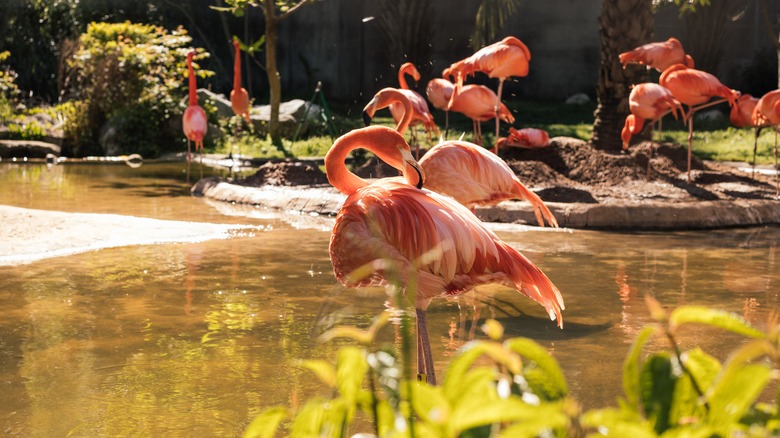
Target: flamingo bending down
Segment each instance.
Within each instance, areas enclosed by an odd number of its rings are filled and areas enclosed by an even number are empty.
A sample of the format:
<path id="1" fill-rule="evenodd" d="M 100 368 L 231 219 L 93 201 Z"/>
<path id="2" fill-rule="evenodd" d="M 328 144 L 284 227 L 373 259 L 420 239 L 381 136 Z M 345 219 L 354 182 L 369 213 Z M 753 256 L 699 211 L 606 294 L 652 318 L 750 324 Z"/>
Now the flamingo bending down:
<path id="1" fill-rule="evenodd" d="M 778 195 L 780 195 L 780 168 L 778 168 L 778 140 L 777 142 L 778 125 L 780 125 L 780 89 L 766 93 L 757 102 L 752 120 L 757 126 L 773 126 L 775 133 L 774 156 L 776 175 L 776 190 Z"/>
<path id="2" fill-rule="evenodd" d="M 664 70 L 659 79 L 659 84 L 667 88 L 677 101 L 688 106 L 688 112 L 684 114 L 683 119 L 689 128 L 688 143 L 688 155 L 687 178 L 690 183 L 690 172 L 692 155 L 693 121 L 693 114 L 700 109 L 727 101 L 731 106 L 735 105 L 740 93 L 731 89 L 722 84 L 716 77 L 706 72 L 686 67 L 682 64 L 676 64 Z M 710 101 L 712 97 L 721 97 L 722 100 Z"/>
<path id="3" fill-rule="evenodd" d="M 753 115 L 759 99 L 749 94 L 742 94 L 737 100 L 736 104 L 731 109 L 729 117 L 731 124 L 738 128 L 743 128 L 750 127 L 755 128 L 754 133 L 754 143 L 752 165 L 752 176 L 755 177 L 755 165 L 757 150 L 757 142 L 761 131 L 764 126 L 764 122 L 757 119 L 754 124 Z"/>
<path id="4" fill-rule="evenodd" d="M 619 54 L 620 63 L 625 66 L 630 63 L 636 63 L 646 65 L 648 69 L 653 68 L 661 72 L 665 70 L 669 67 L 676 64 L 683 64 L 690 68 L 694 68 L 694 62 L 691 56 L 685 53 L 684 49 L 680 41 L 673 37 L 664 42 L 653 42 L 642 45 L 630 51 Z"/>
<path id="5" fill-rule="evenodd" d="M 549 134 L 544 130 L 536 128 L 525 128 L 518 130 L 512 127 L 509 127 L 509 137 L 499 139 L 500 146 L 505 146 L 523 148 L 540 148 L 549 146 L 550 142 Z"/>
<path id="6" fill-rule="evenodd" d="M 523 185 L 505 162 L 496 155 L 492 154 L 482 147 L 465 141 L 446 141 L 435 146 L 423 156 L 419 163 L 427 177 L 426 186 L 434 191 L 451 197 L 472 210 L 477 206 L 494 205 L 508 199 L 520 198 L 531 203 L 539 225 L 544 227 L 544 217 L 551 226 L 558 227 L 557 221 L 540 197 Z M 376 110 L 396 103 L 405 108 L 404 117 L 395 128 L 402 135 L 410 122 L 411 104 L 401 90 L 386 88 L 376 94 L 363 111 L 367 126 Z"/>
<path id="7" fill-rule="evenodd" d="M 473 121 L 475 143 L 482 145 L 481 123 L 494 118 L 503 120 L 505 122 L 510 124 L 516 121 L 514 117 L 505 105 L 501 103 L 497 113 L 495 108 L 496 94 L 486 86 L 480 85 L 463 85 L 458 80 L 447 106 L 448 111 L 455 111 L 464 114 Z"/>
<path id="8" fill-rule="evenodd" d="M 195 142 L 196 152 L 200 150 L 200 170 L 202 178 L 202 159 L 203 139 L 207 131 L 207 119 L 205 111 L 198 103 L 196 80 L 194 70 L 192 64 L 193 58 L 196 53 L 195 51 L 190 51 L 187 56 L 189 95 L 189 104 L 184 113 L 183 118 L 183 130 L 188 142 L 187 165 L 187 181 L 189 181 L 191 154 L 191 142 Z"/>
<path id="9" fill-rule="evenodd" d="M 668 89 L 655 83 L 643 83 L 634 86 L 629 96 L 629 106 L 631 114 L 627 116 L 621 135 L 624 150 L 628 148 L 631 137 L 642 132 L 645 120 L 649 120 L 651 124 L 651 141 L 652 143 L 652 126 L 657 121 L 660 133 L 661 129 L 663 116 L 671 112 L 676 120 L 683 111 L 680 102 L 676 100 Z M 648 159 L 647 177 L 650 178 L 651 172 L 651 160 L 654 146 L 651 144 Z"/>
<path id="10" fill-rule="evenodd" d="M 386 285 L 398 279 L 404 286 L 415 284 L 408 292 L 414 293 L 417 319 L 418 370 L 427 375 L 430 383 L 435 384 L 435 374 L 426 323 L 426 309 L 433 298 L 458 295 L 482 284 L 499 283 L 512 287 L 544 306 L 548 314 L 562 327 L 563 300 L 559 291 L 541 270 L 525 257 L 490 231 L 466 208 L 448 197 L 420 188 L 424 178 L 419 165 L 412 157 L 410 148 L 400 133 L 384 126 L 372 126 L 352 131 L 337 139 L 325 158 L 326 173 L 331 184 L 348 197 L 338 213 L 331 238 L 329 250 L 336 278 L 347 287 L 360 287 Z M 403 173 L 402 177 L 380 179 L 370 184 L 347 170 L 344 162 L 348 154 L 356 148 L 364 148 Z M 352 272 L 370 266 L 372 274 L 361 277 L 351 277 Z"/>
<path id="11" fill-rule="evenodd" d="M 233 38 L 233 44 L 235 53 L 233 89 L 230 94 L 231 106 L 235 114 L 244 118 L 247 123 L 251 125 L 249 114 L 249 96 L 247 90 L 241 86 L 241 72 L 240 49 L 240 44 L 237 38 Z"/>
<path id="12" fill-rule="evenodd" d="M 466 59 L 454 63 L 448 68 L 444 70 L 442 75 L 446 77 L 450 76 L 457 77 L 459 83 L 468 76 L 477 71 L 485 72 L 489 77 L 500 79 L 494 107 L 495 112 L 498 113 L 501 105 L 501 98 L 503 83 L 506 78 L 513 76 L 526 77 L 528 73 L 531 56 L 530 51 L 526 45 L 516 37 L 510 36 L 500 41 L 482 48 Z M 497 117 L 495 138 L 497 141 L 499 133 L 499 120 Z M 498 143 L 493 152 L 498 153 Z"/>
<path id="13" fill-rule="evenodd" d="M 446 79 L 440 78 L 434 78 L 428 82 L 426 89 L 426 94 L 429 100 L 434 107 L 445 112 L 445 140 L 448 133 L 448 119 L 449 111 L 447 106 L 454 89 L 454 85 Z"/>
<path id="14" fill-rule="evenodd" d="M 422 124 L 426 132 L 429 136 L 429 144 L 432 131 L 439 136 L 439 130 L 435 123 L 426 101 L 420 94 L 415 91 L 410 89 L 405 77 L 407 73 L 412 76 L 416 82 L 421 76 L 417 69 L 411 62 L 407 62 L 400 67 L 398 73 L 398 78 L 399 86 L 403 93 L 407 95 L 413 106 L 413 116 L 410 128 L 418 124 Z M 396 123 L 403 117 L 403 108 L 399 105 L 391 105 L 390 110 Z M 416 154 L 419 155 L 419 145 L 416 145 Z"/>

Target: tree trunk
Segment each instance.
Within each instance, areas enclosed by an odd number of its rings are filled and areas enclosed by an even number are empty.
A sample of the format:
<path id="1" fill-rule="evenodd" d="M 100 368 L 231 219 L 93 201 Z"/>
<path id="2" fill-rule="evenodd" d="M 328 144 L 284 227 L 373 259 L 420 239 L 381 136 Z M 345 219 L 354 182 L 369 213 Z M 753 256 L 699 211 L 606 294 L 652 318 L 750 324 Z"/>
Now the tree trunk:
<path id="1" fill-rule="evenodd" d="M 266 39 L 265 43 L 266 55 L 266 68 L 269 85 L 269 96 L 271 109 L 268 130 L 270 136 L 273 144 L 278 148 L 282 147 L 281 137 L 279 133 L 279 111 L 281 99 L 281 80 L 277 64 L 277 27 L 278 21 L 274 11 L 275 3 L 272 1 L 265 1 L 265 33 Z"/>
<path id="2" fill-rule="evenodd" d="M 610 151 L 620 151 L 622 147 L 621 133 L 626 117 L 629 113 L 628 98 L 631 84 L 647 81 L 646 69 L 642 66 L 631 65 L 624 69 L 619 61 L 618 55 L 650 41 L 654 24 L 654 18 L 651 1 L 645 0 L 602 0 L 602 8 L 599 20 L 599 31 L 601 54 L 601 60 L 597 90 L 598 104 L 596 111 L 591 142 L 595 148 Z"/>

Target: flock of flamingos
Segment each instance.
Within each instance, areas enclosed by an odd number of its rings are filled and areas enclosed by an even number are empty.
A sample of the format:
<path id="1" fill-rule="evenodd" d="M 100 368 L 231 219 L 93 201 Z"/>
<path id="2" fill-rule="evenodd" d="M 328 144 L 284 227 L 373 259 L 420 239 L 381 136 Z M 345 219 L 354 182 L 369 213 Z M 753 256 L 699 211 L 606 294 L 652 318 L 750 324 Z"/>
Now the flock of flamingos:
<path id="1" fill-rule="evenodd" d="M 564 304 L 560 291 L 540 269 L 518 251 L 501 240 L 472 213 L 475 206 L 496 204 L 506 199 L 523 198 L 531 203 L 540 226 L 559 226 L 541 199 L 520 182 L 505 162 L 497 155 L 499 146 L 544 147 L 550 143 L 547 133 L 538 129 L 511 130 L 508 138 L 498 139 L 499 120 L 512 124 L 515 118 L 501 102 L 502 81 L 512 76 L 527 76 L 531 55 L 527 46 L 511 35 L 444 69 L 443 78 L 432 79 L 427 87 L 428 98 L 437 109 L 462 112 L 474 121 L 475 141 L 481 142 L 480 122 L 496 119 L 496 142 L 493 153 L 477 144 L 459 140 L 440 141 L 418 161 L 403 135 L 408 127 L 420 124 L 430 133 L 439 134 L 424 97 L 409 89 L 404 76 L 408 74 L 418 80 L 420 75 L 410 62 L 403 65 L 398 72 L 400 88 L 382 88 L 363 109 L 367 124 L 376 111 L 389 106 L 397 127 L 369 126 L 349 132 L 336 140 L 324 159 L 328 181 L 347 197 L 337 216 L 330 241 L 330 257 L 337 280 L 347 287 L 360 287 L 402 284 L 415 301 L 417 324 L 417 361 L 419 378 L 435 385 L 436 380 L 424 312 L 433 298 L 464 293 L 481 284 L 500 283 L 513 288 L 542 305 L 561 329 Z M 692 134 L 694 112 L 725 100 L 732 106 L 730 119 L 735 126 L 760 128 L 780 124 L 780 90 L 775 90 L 758 99 L 723 86 L 712 74 L 693 68 L 693 61 L 677 39 L 647 44 L 620 55 L 621 64 L 636 63 L 661 71 L 659 82 L 635 85 L 630 94 L 630 112 L 621 137 L 626 149 L 632 136 L 641 132 L 646 121 L 659 124 L 666 114 L 682 118 Z M 398 177 L 366 181 L 348 170 L 344 162 L 350 151 L 364 147 L 402 174 Z M 188 141 L 188 161 L 192 141 L 200 151 L 206 130 L 206 114 L 197 102 L 191 52 L 187 59 L 189 74 L 189 105 L 183 117 L 183 128 Z M 234 41 L 236 67 L 231 101 L 235 114 L 248 118 L 249 97 L 241 85 L 238 43 Z M 479 71 L 499 80 L 497 93 L 482 85 L 464 85 L 463 80 Z M 690 179 L 690 150 L 692 137 L 689 133 L 689 172 Z"/>

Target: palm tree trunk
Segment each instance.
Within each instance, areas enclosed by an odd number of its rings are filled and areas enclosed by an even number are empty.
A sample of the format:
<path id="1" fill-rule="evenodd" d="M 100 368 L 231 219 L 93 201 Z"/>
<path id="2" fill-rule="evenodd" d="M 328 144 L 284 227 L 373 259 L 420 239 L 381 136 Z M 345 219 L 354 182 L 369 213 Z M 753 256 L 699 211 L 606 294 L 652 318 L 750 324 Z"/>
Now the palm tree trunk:
<path id="1" fill-rule="evenodd" d="M 618 55 L 650 41 L 654 24 L 654 18 L 651 1 L 645 0 L 602 0 L 602 8 L 599 20 L 599 32 L 601 52 L 601 60 L 597 90 L 598 104 L 596 111 L 591 142 L 598 149 L 616 152 L 622 150 L 622 141 L 620 135 L 626 117 L 629 113 L 628 98 L 630 91 L 630 85 L 647 80 L 646 68 L 632 65 L 624 69 L 619 61 Z"/>

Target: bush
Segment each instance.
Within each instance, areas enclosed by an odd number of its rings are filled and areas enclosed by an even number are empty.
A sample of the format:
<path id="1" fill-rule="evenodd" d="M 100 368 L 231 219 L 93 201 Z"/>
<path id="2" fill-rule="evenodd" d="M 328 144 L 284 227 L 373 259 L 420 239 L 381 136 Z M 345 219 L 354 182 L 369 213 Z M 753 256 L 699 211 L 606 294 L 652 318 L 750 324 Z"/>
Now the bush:
<path id="1" fill-rule="evenodd" d="M 3 68 L 2 63 L 10 57 L 10 52 L 6 51 L 0 53 L 0 122 L 8 120 L 13 116 L 13 109 L 12 105 L 13 99 L 17 96 L 19 91 L 15 83 L 17 75 L 14 71 L 7 67 Z"/>
<path id="2" fill-rule="evenodd" d="M 462 347 L 445 372 L 443 386 L 435 387 L 412 381 L 409 371 L 391 351 L 373 347 L 376 332 L 388 321 L 388 316 L 381 317 L 366 331 L 350 328 L 336 328 L 322 336 L 325 340 L 347 336 L 362 347 L 342 347 L 335 366 L 323 361 L 303 361 L 299 365 L 312 371 L 331 390 L 332 397 L 308 399 L 295 413 L 284 407 L 272 407 L 261 413 L 246 430 L 245 437 L 271 437 L 282 424 L 294 436 L 350 436 L 358 431 L 384 437 L 422 436 L 427 437 L 558 436 L 665 437 L 778 436 L 780 428 L 776 393 L 770 403 L 759 400 L 768 396 L 767 389 L 777 391 L 777 368 L 780 351 L 776 320 L 767 334 L 756 329 L 736 315 L 696 306 L 683 306 L 669 313 L 650 297 L 647 301 L 655 323 L 642 329 L 624 361 L 623 378 L 624 398 L 619 400 L 618 407 L 580 412 L 579 405 L 569 394 L 562 370 L 545 349 L 529 339 L 517 338 L 500 342 L 504 330 L 495 320 L 488 320 L 482 328 L 492 340 L 470 342 Z M 746 340 L 722 363 L 699 348 L 683 351 L 675 339 L 676 332 L 691 324 L 703 324 L 743 336 Z M 669 350 L 647 354 L 645 347 L 652 336 L 664 336 L 669 342 Z M 408 315 L 401 321 L 404 355 L 408 360 L 410 322 Z M 361 415 L 369 423 L 356 421 Z"/>
<path id="3" fill-rule="evenodd" d="M 172 121 L 181 116 L 180 102 L 186 94 L 186 56 L 191 39 L 183 28 L 169 32 L 161 27 L 125 22 L 121 23 L 91 23 L 79 40 L 79 48 L 69 62 L 73 79 L 66 86 L 66 96 L 79 102 L 76 106 L 83 106 L 85 114 L 68 122 L 75 125 L 69 131 L 88 135 L 71 137 L 76 155 L 92 150 L 107 130 L 111 130 L 111 148 L 104 146 L 104 153 L 121 154 L 140 153 L 153 156 L 179 146 L 182 134 L 174 129 Z M 211 75 L 210 71 L 198 69 L 198 76 L 205 77 Z M 202 51 L 195 59 L 203 59 L 209 55 Z"/>

